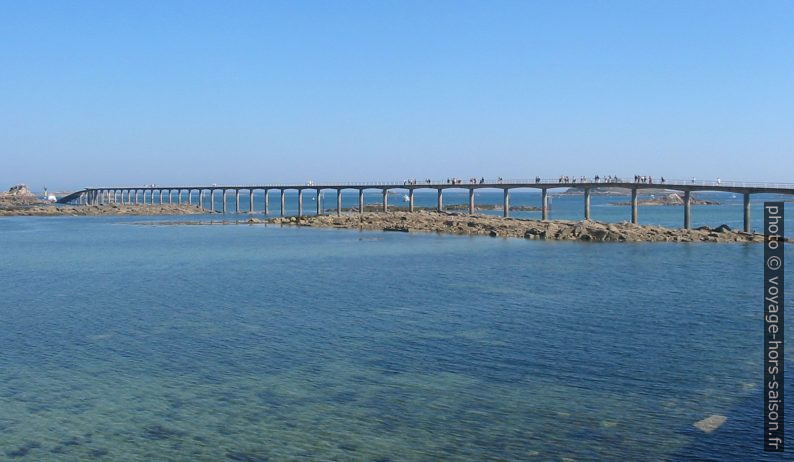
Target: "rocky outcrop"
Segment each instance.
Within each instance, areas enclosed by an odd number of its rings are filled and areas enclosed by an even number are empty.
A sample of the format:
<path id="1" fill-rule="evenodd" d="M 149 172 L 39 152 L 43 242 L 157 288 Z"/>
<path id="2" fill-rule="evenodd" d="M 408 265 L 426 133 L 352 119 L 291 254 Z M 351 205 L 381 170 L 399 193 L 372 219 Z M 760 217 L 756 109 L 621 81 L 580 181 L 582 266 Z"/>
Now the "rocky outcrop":
<path id="1" fill-rule="evenodd" d="M 89 216 L 112 215 L 172 215 L 203 214 L 208 212 L 195 206 L 187 205 L 166 204 L 160 205 L 131 205 L 113 204 L 97 206 L 88 206 L 56 205 L 52 204 L 23 206 L 16 205 L 6 206 L 0 204 L 0 216 Z"/>
<path id="2" fill-rule="evenodd" d="M 671 193 L 664 196 L 645 199 L 638 199 L 638 205 L 643 206 L 674 205 L 683 206 L 684 204 L 684 199 L 677 193 Z M 692 196 L 690 199 L 690 205 L 720 205 L 720 202 L 701 199 Z M 631 202 L 614 202 L 609 204 L 612 205 L 626 206 L 631 205 Z"/>
<path id="3" fill-rule="evenodd" d="M 29 189 L 25 184 L 17 184 L 19 185 L 12 186 L 6 194 L 5 192 L 5 196 L 18 197 L 33 197 L 35 196 Z"/>
<path id="4" fill-rule="evenodd" d="M 692 230 L 668 228 L 627 223 L 604 223 L 592 221 L 546 221 L 505 218 L 481 215 L 471 215 L 446 212 L 418 211 L 412 213 L 396 211 L 395 212 L 354 214 L 275 218 L 267 220 L 251 219 L 248 223 L 268 223 L 317 227 L 413 232 L 431 232 L 499 237 L 511 237 L 532 239 L 573 240 L 593 242 L 763 242 L 763 235 L 733 231 L 725 225 L 714 229 L 706 227 Z"/>
<path id="5" fill-rule="evenodd" d="M 27 206 L 45 203 L 29 190 L 27 186 L 23 184 L 19 184 L 11 187 L 8 192 L 0 192 L 0 208 L 5 207 L 5 208 L 14 207 Z"/>

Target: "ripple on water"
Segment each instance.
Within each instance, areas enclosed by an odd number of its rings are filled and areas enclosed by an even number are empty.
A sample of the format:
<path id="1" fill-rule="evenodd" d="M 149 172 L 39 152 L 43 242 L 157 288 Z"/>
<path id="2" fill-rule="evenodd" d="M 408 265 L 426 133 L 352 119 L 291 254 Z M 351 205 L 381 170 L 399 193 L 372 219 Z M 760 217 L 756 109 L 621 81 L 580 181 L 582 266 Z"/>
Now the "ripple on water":
<path id="1" fill-rule="evenodd" d="M 430 459 L 583 460 L 693 460 L 722 444 L 738 454 L 758 446 L 753 433 L 758 379 L 756 295 L 760 249 L 731 246 L 580 246 L 506 240 L 228 226 L 166 227 L 113 226 L 113 218 L 75 221 L 19 221 L 12 230 L 0 228 L 0 285 L 6 289 L 0 329 L 0 445 L 3 457 L 23 460 L 106 459 L 147 460 L 426 460 Z M 707 436 L 692 424 L 714 414 L 729 417 L 723 426 Z"/>

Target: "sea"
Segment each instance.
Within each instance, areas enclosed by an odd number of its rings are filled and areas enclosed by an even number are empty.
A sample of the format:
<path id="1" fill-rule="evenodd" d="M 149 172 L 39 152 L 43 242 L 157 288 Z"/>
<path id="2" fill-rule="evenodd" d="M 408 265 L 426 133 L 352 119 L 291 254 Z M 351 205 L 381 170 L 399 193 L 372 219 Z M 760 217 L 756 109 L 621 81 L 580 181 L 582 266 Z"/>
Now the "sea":
<path id="1" fill-rule="evenodd" d="M 763 245 L 757 244 L 668 243 L 591 243 L 310 228 L 246 223 L 248 213 L 169 217 L 2 217 L 0 230 L 0 460 L 61 461 L 101 460 L 268 461 L 330 460 L 337 461 L 591 461 L 791 460 L 763 452 Z M 742 227 L 741 196 L 702 194 L 722 205 L 692 206 L 692 225 Z M 681 227 L 682 207 L 640 206 L 639 223 Z M 630 208 L 611 204 L 628 198 L 592 196 L 592 218 L 605 221 L 628 221 Z M 553 196 L 550 218 L 580 220 L 582 196 Z M 712 415 L 726 416 L 725 424 L 709 434 L 693 425 Z M 511 205 L 540 205 L 538 193 L 517 191 L 511 195 Z M 780 200 L 753 196 L 752 228 L 761 229 L 762 200 Z M 445 204 L 467 204 L 467 193 L 445 192 Z M 477 194 L 478 203 L 501 204 L 501 192 Z M 417 193 L 417 206 L 435 206 L 435 194 Z M 786 245 L 785 264 L 794 269 L 794 246 Z M 539 218 L 539 212 L 514 212 L 514 218 Z M 306 213 L 316 210 L 308 192 L 303 200 Z M 287 214 L 295 213 L 296 197 L 287 197 Z M 344 196 L 344 207 L 357 205 L 356 195 Z M 270 211 L 278 215 L 278 197 L 271 195 Z M 254 210 L 260 217 L 264 206 L 260 192 Z M 375 191 L 365 202 L 375 204 L 383 197 Z M 789 372 L 785 392 L 794 400 Z M 323 203 L 335 208 L 335 197 L 329 194 Z M 399 194 L 389 204 L 404 205 Z"/>

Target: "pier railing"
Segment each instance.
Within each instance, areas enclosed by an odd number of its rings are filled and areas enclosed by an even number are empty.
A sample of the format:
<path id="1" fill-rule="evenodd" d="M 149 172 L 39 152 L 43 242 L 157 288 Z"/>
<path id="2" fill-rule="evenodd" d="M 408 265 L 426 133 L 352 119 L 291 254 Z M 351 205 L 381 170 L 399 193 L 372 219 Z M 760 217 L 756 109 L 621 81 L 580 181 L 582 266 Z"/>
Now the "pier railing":
<path id="1" fill-rule="evenodd" d="M 655 179 L 636 182 L 633 178 L 598 178 L 600 179 L 578 177 L 567 181 L 556 178 L 503 179 L 473 179 L 427 180 L 363 181 L 318 182 L 310 181 L 299 183 L 216 184 L 208 185 L 162 185 L 156 184 L 101 187 L 87 187 L 86 190 L 157 189 L 206 189 L 249 189 L 278 188 L 301 189 L 347 187 L 353 188 L 402 187 L 426 187 L 477 186 L 485 187 L 524 186 L 532 187 L 536 185 L 566 187 L 570 187 L 579 185 L 612 187 L 652 186 L 662 188 L 666 186 L 732 188 L 794 189 L 794 183 L 785 183 L 707 180 Z"/>

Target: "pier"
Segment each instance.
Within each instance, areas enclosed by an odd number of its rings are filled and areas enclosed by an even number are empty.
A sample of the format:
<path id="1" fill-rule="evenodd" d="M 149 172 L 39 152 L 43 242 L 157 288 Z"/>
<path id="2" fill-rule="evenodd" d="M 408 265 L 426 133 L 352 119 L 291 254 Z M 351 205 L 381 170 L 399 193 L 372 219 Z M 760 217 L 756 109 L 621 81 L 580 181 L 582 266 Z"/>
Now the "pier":
<path id="1" fill-rule="evenodd" d="M 269 214 L 269 199 L 271 191 L 280 195 L 280 215 L 285 216 L 285 192 L 296 191 L 298 195 L 298 216 L 303 215 L 303 193 L 308 190 L 315 194 L 316 215 L 324 213 L 321 203 L 323 192 L 327 191 L 336 193 L 336 214 L 342 214 L 342 192 L 347 190 L 358 192 L 358 213 L 364 213 L 364 191 L 376 190 L 382 192 L 382 210 L 388 211 L 388 193 L 395 191 L 404 191 L 408 196 L 408 210 L 414 212 L 414 195 L 417 190 L 435 190 L 437 194 L 437 211 L 444 211 L 443 193 L 448 190 L 468 190 L 468 210 L 472 215 L 475 211 L 475 191 L 481 189 L 503 190 L 503 217 L 510 217 L 510 191 L 514 189 L 535 189 L 541 192 L 541 215 L 543 220 L 549 219 L 548 193 L 550 189 L 577 188 L 583 190 L 583 219 L 590 220 L 590 205 L 592 190 L 596 188 L 621 188 L 631 191 L 631 223 L 638 223 L 638 196 L 640 191 L 651 189 L 664 189 L 683 193 L 683 227 L 691 230 L 691 192 L 718 191 L 743 195 L 743 223 L 745 232 L 750 232 L 750 195 L 755 194 L 775 194 L 794 195 L 794 183 L 769 183 L 669 180 L 661 183 L 626 181 L 565 181 L 542 179 L 528 180 L 485 180 L 473 182 L 428 181 L 333 183 L 226 185 L 90 187 L 74 192 L 59 199 L 59 203 L 98 205 L 117 203 L 130 205 L 143 204 L 186 203 L 192 205 L 195 197 L 197 206 L 215 213 L 216 195 L 219 191 L 222 198 L 222 213 L 228 213 L 227 206 L 228 194 L 234 194 L 234 213 L 240 214 L 240 191 L 248 192 L 248 213 L 255 213 L 253 198 L 255 191 L 263 191 L 265 196 L 264 213 Z"/>

